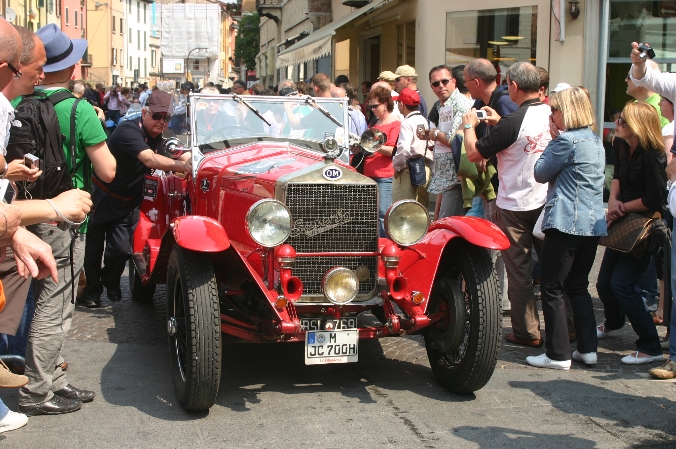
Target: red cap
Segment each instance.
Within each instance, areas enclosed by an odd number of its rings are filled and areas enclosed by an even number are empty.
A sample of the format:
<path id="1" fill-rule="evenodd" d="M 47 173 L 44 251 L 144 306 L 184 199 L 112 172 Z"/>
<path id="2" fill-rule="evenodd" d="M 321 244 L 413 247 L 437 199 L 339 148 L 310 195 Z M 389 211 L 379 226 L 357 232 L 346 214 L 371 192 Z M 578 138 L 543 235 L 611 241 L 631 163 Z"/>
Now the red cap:
<path id="1" fill-rule="evenodd" d="M 407 106 L 418 106 L 420 103 L 420 96 L 416 91 L 409 88 L 404 88 L 399 94 L 398 101 L 403 104 Z"/>

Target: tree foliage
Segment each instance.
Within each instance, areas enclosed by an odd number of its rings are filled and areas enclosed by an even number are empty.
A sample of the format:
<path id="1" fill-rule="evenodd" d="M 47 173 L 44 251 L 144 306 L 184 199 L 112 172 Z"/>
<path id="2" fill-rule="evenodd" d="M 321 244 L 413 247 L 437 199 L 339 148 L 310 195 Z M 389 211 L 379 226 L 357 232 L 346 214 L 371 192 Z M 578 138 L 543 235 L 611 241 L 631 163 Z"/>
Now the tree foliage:
<path id="1" fill-rule="evenodd" d="M 239 30 L 236 38 L 235 59 L 239 60 L 246 66 L 248 70 L 255 70 L 256 66 L 256 57 L 259 52 L 260 45 L 259 36 L 259 16 L 257 11 L 243 13 L 239 26 Z"/>

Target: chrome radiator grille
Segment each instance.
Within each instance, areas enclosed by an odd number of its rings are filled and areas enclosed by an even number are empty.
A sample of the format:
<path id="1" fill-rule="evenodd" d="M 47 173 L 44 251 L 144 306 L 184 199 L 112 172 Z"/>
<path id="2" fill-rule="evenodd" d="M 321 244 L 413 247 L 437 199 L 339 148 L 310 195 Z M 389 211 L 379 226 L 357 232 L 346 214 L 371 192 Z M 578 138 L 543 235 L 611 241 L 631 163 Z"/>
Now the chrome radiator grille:
<path id="1" fill-rule="evenodd" d="M 342 184 L 314 184 L 288 183 L 285 202 L 293 217 L 294 227 L 287 243 L 293 246 L 297 252 L 373 252 L 378 250 L 378 210 L 376 185 Z M 326 271 L 335 266 L 341 266 L 355 270 L 360 266 L 369 268 L 370 274 L 368 279 L 360 283 L 360 294 L 367 294 L 375 290 L 377 279 L 377 256 L 368 257 L 298 257 L 293 267 L 293 274 L 301 279 L 304 285 L 304 295 L 321 295 L 321 282 Z"/>

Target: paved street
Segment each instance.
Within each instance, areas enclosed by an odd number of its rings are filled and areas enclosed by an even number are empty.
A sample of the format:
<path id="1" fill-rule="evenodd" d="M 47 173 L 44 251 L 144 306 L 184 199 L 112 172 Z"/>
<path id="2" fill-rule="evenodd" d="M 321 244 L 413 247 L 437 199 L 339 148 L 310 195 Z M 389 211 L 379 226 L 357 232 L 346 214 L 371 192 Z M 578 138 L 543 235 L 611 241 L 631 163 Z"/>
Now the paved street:
<path id="1" fill-rule="evenodd" d="M 632 349 L 635 336 L 629 327 L 600 342 L 599 363 L 593 370 L 574 361 L 570 372 L 537 369 L 525 365 L 525 356 L 539 354 L 543 350 L 523 348 L 503 342 L 498 366 L 489 384 L 469 398 L 450 394 L 440 388 L 431 374 L 421 337 L 407 337 L 361 342 L 359 364 L 305 367 L 302 355 L 302 345 L 227 345 L 224 351 L 223 377 L 216 405 L 207 413 L 185 413 L 175 399 L 169 367 L 162 289 L 158 289 L 152 304 L 133 304 L 128 295 L 117 305 L 104 300 L 102 309 L 92 310 L 78 307 L 65 353 L 70 366 L 68 377 L 75 386 L 97 390 L 97 399 L 74 414 L 51 417 L 32 417 L 23 429 L 0 435 L 1 447 L 185 447 L 272 448 L 288 446 L 337 448 L 373 446 L 410 448 L 483 447 L 573 447 L 577 448 L 676 447 L 676 382 L 648 380 L 646 367 L 623 366 L 618 359 Z M 1 396 L 11 408 L 16 409 L 17 394 L 9 389 Z M 510 331 L 509 317 L 504 320 L 504 334 Z M 596 298 L 597 318 L 603 315 Z"/>

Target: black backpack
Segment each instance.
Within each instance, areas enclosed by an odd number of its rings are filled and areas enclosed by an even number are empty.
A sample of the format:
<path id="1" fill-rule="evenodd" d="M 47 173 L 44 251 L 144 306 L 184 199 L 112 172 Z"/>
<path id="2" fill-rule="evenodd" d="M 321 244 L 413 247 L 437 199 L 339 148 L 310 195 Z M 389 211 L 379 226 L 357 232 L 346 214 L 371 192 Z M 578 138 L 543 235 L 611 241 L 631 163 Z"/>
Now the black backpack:
<path id="1" fill-rule="evenodd" d="M 61 133 L 58 119 L 54 107 L 58 103 L 69 98 L 76 98 L 69 92 L 64 90 L 56 93 L 49 97 L 42 92 L 38 91 L 31 95 L 24 97 L 15 110 L 15 118 L 12 122 L 6 158 L 7 162 L 17 159 L 23 159 L 26 154 L 31 154 L 39 158 L 42 162 L 43 173 L 35 183 L 21 182 L 18 197 L 24 199 L 40 199 L 53 198 L 62 193 L 73 188 L 72 177 L 79 167 L 79 164 L 69 170 L 63 149 L 63 143 L 65 136 Z M 76 149 L 75 114 L 80 99 L 76 99 L 71 110 L 70 131 L 70 143 L 71 161 L 75 161 Z M 89 159 L 85 157 L 82 163 Z"/>

